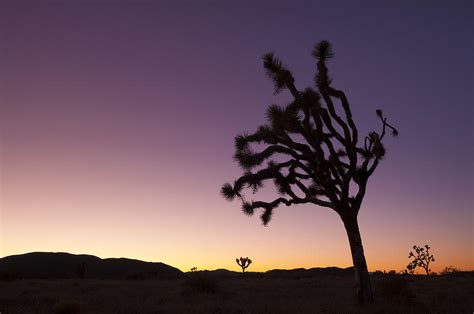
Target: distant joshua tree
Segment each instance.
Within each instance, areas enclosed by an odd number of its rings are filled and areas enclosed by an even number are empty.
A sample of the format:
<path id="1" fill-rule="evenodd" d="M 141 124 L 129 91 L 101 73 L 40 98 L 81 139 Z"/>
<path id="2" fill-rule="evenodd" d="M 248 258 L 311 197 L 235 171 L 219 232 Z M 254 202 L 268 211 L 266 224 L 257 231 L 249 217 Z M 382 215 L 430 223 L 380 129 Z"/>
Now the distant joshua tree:
<path id="1" fill-rule="evenodd" d="M 261 125 L 255 133 L 238 135 L 235 139 L 235 159 L 246 172 L 232 184 L 228 183 L 223 185 L 221 192 L 228 201 L 238 197 L 243 203 L 242 209 L 245 214 L 252 215 L 255 209 L 264 209 L 261 218 L 265 226 L 269 223 L 274 208 L 282 204 L 287 206 L 308 203 L 330 208 L 340 216 L 347 232 L 355 271 L 356 289 L 360 304 L 373 302 L 372 291 L 357 218 L 366 190 L 368 181 L 385 155 L 384 140 L 388 129 L 394 137 L 399 133 L 387 120 L 380 109 L 375 112 L 381 123 L 381 132 L 373 131 L 363 138 L 359 146 L 359 133 L 352 116 L 348 100 L 344 92 L 333 87 L 326 63 L 334 56 L 329 41 L 322 41 L 315 45 L 312 55 L 317 59 L 315 85 L 318 91 L 308 87 L 302 91 L 297 89 L 293 75 L 272 53 L 263 55 L 263 64 L 268 76 L 274 83 L 276 94 L 286 89 L 290 92 L 294 99 L 286 106 L 271 105 L 267 111 L 268 124 Z M 265 180 L 272 180 L 281 196 L 271 201 L 250 201 L 245 198 L 243 190 L 248 187 L 254 194 L 261 188 Z M 251 144 L 257 144 L 264 149 L 256 151 Z M 336 109 L 335 99 L 341 103 L 341 107 Z"/>
<path id="2" fill-rule="evenodd" d="M 238 265 L 242 268 L 242 272 L 244 273 L 246 268 L 248 268 L 252 262 L 252 260 L 247 257 L 239 257 L 241 258 L 236 258 L 236 261 Z"/>
<path id="3" fill-rule="evenodd" d="M 409 274 L 413 274 L 416 268 L 416 267 L 420 267 L 424 269 L 426 273 L 426 275 L 430 275 L 431 268 L 430 270 L 429 266 L 430 262 L 434 262 L 435 260 L 433 255 L 429 253 L 430 247 L 428 244 L 423 247 L 414 245 L 413 248 L 415 252 L 416 253 L 410 252 L 408 258 L 413 258 L 413 259 L 407 266 L 407 271 Z"/>
<path id="4" fill-rule="evenodd" d="M 193 267 L 189 270 L 192 272 L 197 272 L 197 267 Z"/>

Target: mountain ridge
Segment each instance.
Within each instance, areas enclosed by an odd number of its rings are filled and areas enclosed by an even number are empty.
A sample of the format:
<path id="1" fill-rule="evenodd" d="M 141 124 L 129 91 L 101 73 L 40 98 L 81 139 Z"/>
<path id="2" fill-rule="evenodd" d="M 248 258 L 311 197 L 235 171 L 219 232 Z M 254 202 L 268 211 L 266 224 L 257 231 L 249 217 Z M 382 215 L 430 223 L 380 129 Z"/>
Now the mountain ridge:
<path id="1" fill-rule="evenodd" d="M 122 257 L 116 258 L 102 258 L 88 254 L 75 254 L 64 252 L 31 252 L 22 254 L 12 255 L 0 258 L 0 274 L 7 274 L 16 278 L 33 279 L 68 279 L 77 278 L 100 279 L 147 279 L 154 278 L 161 279 L 178 278 L 192 272 L 183 272 L 177 268 L 160 262 L 150 262 Z M 307 269 L 303 268 L 287 269 L 274 269 L 263 272 L 246 272 L 245 276 L 257 276 L 291 278 L 300 278 L 324 275 L 345 275 L 354 273 L 352 267 L 345 268 L 331 267 L 315 267 Z M 239 272 L 220 268 L 213 270 L 199 270 L 198 273 L 221 277 L 231 277 L 243 275 Z M 79 270 L 82 264 L 84 268 L 82 274 Z"/>
<path id="2" fill-rule="evenodd" d="M 76 278 L 81 277 L 88 278 L 111 279 L 124 279 L 165 278 L 173 278 L 181 276 L 183 272 L 175 267 L 159 262 L 147 262 L 135 259 L 122 258 L 100 258 L 96 256 L 87 254 L 74 254 L 63 252 L 32 252 L 23 254 L 12 255 L 0 258 L 0 272 L 12 273 L 22 278 L 49 279 Z M 83 272 L 79 271 L 82 264 Z"/>

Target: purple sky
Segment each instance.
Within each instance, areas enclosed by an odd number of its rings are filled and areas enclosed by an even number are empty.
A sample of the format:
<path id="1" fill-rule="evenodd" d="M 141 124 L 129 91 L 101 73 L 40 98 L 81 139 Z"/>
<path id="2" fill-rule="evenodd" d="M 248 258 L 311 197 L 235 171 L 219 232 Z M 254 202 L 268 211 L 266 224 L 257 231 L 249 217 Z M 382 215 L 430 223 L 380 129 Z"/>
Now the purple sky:
<path id="1" fill-rule="evenodd" d="M 5 1 L 0 4 L 0 55 L 1 203 L 0 256 L 33 251 L 67 251 L 105 256 L 122 256 L 163 261 L 181 268 L 236 268 L 234 257 L 248 254 L 255 262 L 254 271 L 278 267 L 350 266 L 350 255 L 344 231 L 337 215 L 324 208 L 305 206 L 277 209 L 268 228 L 261 227 L 258 216 L 247 218 L 240 211 L 238 203 L 227 203 L 219 194 L 220 186 L 241 174 L 233 159 L 233 136 L 242 131 L 254 131 L 264 120 L 266 106 L 272 103 L 284 104 L 290 98 L 286 92 L 273 97 L 273 88 L 263 72 L 261 55 L 272 50 L 293 72 L 299 89 L 312 84 L 316 61 L 309 55 L 314 44 L 323 38 L 332 42 L 336 56 L 329 64 L 335 86 L 347 92 L 357 124 L 363 134 L 379 126 L 374 110 L 381 108 L 401 133 L 399 138 L 386 141 L 388 155 L 371 180 L 359 219 L 370 268 L 402 268 L 409 262 L 405 257 L 413 244 L 431 244 L 440 269 L 450 265 L 474 269 L 472 195 L 474 191 L 472 37 L 474 12 L 472 1 L 435 2 L 356 6 L 314 1 L 261 2 L 201 1 L 103 1 Z"/>

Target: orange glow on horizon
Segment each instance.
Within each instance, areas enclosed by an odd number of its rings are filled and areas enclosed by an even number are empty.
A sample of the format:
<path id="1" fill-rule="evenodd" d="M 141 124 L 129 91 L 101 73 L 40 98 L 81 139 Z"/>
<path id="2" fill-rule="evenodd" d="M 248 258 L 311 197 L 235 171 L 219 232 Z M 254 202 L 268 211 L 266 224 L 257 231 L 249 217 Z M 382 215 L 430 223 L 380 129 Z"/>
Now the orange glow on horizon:
<path id="1" fill-rule="evenodd" d="M 238 178 L 243 172 L 233 159 L 235 135 L 245 132 L 252 133 L 266 120 L 265 110 L 269 104 L 286 105 L 293 97 L 286 90 L 276 96 L 262 66 L 261 55 L 273 50 L 293 72 L 299 90 L 314 85 L 315 65 L 310 49 L 319 39 L 313 30 L 324 30 L 334 47 L 335 56 L 329 64 L 334 87 L 347 93 L 362 147 L 365 135 L 381 126 L 374 111 L 380 107 L 400 133 L 399 139 L 384 138 L 387 155 L 370 179 L 358 219 L 369 270 L 403 270 L 409 262 L 408 255 L 414 245 L 430 245 L 436 260 L 432 268 L 436 273 L 451 265 L 464 270 L 474 270 L 473 170 L 472 129 L 472 68 L 472 49 L 466 49 L 472 22 L 467 10 L 461 10 L 439 24 L 440 16 L 450 10 L 431 8 L 420 18 L 417 10 L 406 13 L 401 24 L 399 11 L 390 9 L 375 15 L 356 5 L 344 11 L 343 23 L 333 23 L 342 16 L 338 7 L 315 10 L 289 3 L 272 6 L 269 18 L 262 20 L 260 12 L 269 13 L 265 4 L 229 6 L 230 0 L 207 6 L 191 0 L 186 7 L 171 1 L 121 1 L 117 6 L 105 1 L 60 1 L 51 6 L 35 0 L 28 6 L 13 4 L 1 5 L 0 17 L 6 30 L 1 42 L 0 121 L 0 256 L 39 251 L 90 254 L 102 257 L 121 257 L 163 262 L 187 272 L 192 266 L 201 269 L 224 268 L 239 271 L 235 258 L 246 255 L 254 261 L 248 271 L 338 266 L 349 267 L 352 263 L 347 236 L 339 216 L 330 209 L 307 205 L 277 207 L 268 226 L 262 227 L 259 210 L 251 218 L 243 214 L 239 201 L 227 202 L 220 193 L 221 186 Z M 256 194 L 247 193 L 247 200 L 269 200 L 276 194 L 272 181 Z M 338 101 L 336 111 L 345 113 Z"/>

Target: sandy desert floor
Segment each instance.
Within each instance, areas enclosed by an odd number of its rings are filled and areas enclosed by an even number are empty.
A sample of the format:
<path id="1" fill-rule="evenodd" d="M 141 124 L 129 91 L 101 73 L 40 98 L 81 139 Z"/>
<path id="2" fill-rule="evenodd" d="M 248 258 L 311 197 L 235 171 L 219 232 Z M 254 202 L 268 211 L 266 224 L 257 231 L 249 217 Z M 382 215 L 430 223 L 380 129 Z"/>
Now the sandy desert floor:
<path id="1" fill-rule="evenodd" d="M 0 314 L 52 313 L 57 314 L 98 313 L 132 314 L 149 313 L 474 313 L 474 272 L 439 276 L 405 276 L 373 275 L 372 280 L 374 288 L 375 304 L 361 308 L 356 304 L 352 290 L 353 280 L 352 276 L 324 276 L 308 278 L 270 278 L 257 274 L 234 277 L 220 277 L 198 272 L 187 274 L 185 278 L 169 280 L 132 280 L 116 281 L 94 280 L 20 280 L 8 282 L 0 282 Z"/>

